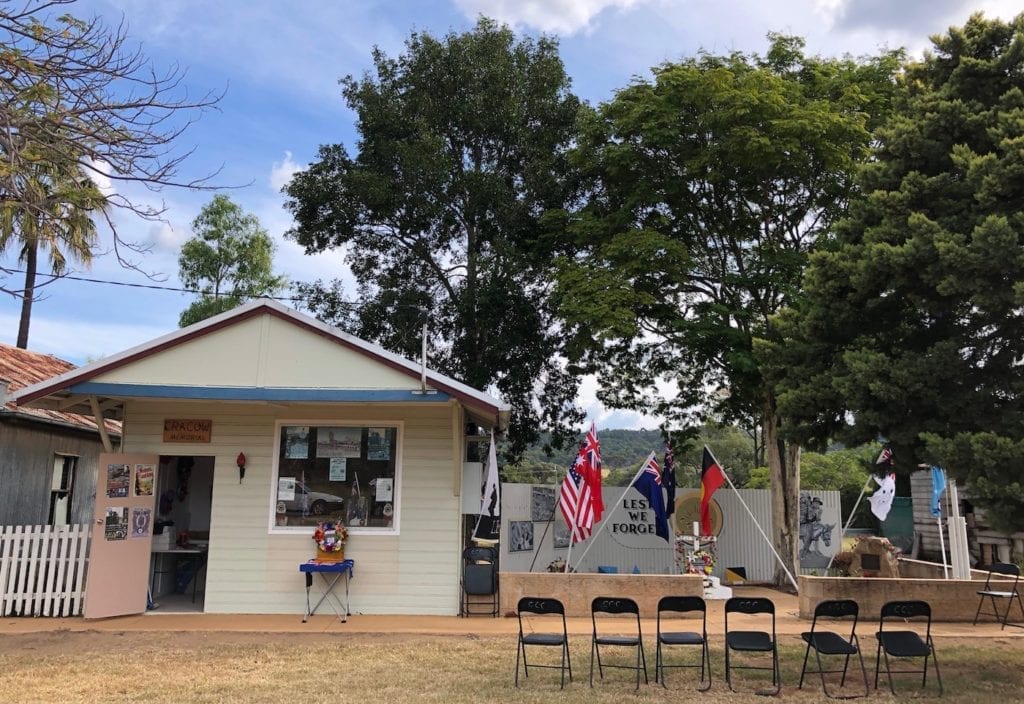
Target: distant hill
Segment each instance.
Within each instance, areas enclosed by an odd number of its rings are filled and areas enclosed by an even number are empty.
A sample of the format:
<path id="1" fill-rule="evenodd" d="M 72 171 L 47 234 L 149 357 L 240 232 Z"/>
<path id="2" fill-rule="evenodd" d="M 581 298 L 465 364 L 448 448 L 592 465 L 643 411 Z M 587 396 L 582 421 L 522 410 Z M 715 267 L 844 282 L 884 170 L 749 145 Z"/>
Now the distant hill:
<path id="1" fill-rule="evenodd" d="M 700 438 L 686 450 L 676 454 L 677 475 L 680 486 L 695 486 L 698 482 L 703 445 L 707 443 L 719 462 L 728 468 L 734 478 L 745 481 L 754 465 L 754 443 L 746 433 L 732 426 L 707 426 L 702 429 Z M 616 475 L 611 483 L 620 476 L 624 484 L 653 450 L 659 461 L 663 462 L 665 446 L 660 430 L 607 429 L 598 432 L 603 468 Z M 576 457 L 578 445 L 546 455 L 543 448 L 551 439 L 546 433 L 538 443 L 527 450 L 521 463 L 504 469 L 509 481 L 556 481 Z"/>

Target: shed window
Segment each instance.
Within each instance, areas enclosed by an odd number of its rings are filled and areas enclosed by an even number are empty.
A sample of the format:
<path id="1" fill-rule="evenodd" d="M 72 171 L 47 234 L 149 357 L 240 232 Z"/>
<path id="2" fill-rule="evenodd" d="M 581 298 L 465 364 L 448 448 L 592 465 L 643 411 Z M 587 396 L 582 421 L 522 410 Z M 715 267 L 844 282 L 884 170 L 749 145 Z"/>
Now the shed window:
<path id="1" fill-rule="evenodd" d="M 351 530 L 373 528 L 394 529 L 397 525 L 397 480 L 399 428 L 393 425 L 365 425 L 280 423 L 278 427 L 273 497 L 273 525 L 279 527 L 312 527 L 320 521 L 340 517 Z"/>
<path id="2" fill-rule="evenodd" d="M 48 517 L 48 524 L 53 526 L 66 525 L 70 523 L 71 503 L 77 457 L 65 455 L 56 455 L 53 466 Z"/>

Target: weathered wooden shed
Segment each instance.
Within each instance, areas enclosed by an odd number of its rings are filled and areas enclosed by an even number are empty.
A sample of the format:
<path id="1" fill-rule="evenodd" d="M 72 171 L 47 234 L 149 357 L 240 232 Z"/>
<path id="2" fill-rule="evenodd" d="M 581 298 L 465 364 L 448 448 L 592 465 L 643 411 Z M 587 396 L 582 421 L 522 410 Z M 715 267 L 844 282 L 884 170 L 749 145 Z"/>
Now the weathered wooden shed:
<path id="1" fill-rule="evenodd" d="M 107 460 L 99 469 L 99 495 L 125 498 L 125 514 L 142 518 L 146 499 L 135 491 L 140 477 L 153 480 L 151 523 L 174 514 L 177 532 L 201 533 L 208 542 L 204 611 L 220 613 L 303 613 L 306 595 L 298 565 L 316 555 L 312 532 L 320 519 L 341 517 L 351 533 L 345 551 L 356 562 L 350 597 L 353 612 L 384 614 L 457 614 L 460 601 L 461 554 L 464 538 L 462 492 L 467 426 L 500 429 L 507 425 L 509 408 L 498 399 L 276 303 L 262 299 L 16 393 L 19 408 L 99 409 L 105 417 L 122 419 L 124 460 Z M 123 539 L 109 513 L 106 527 L 94 525 L 93 548 Z M 148 549 L 131 558 L 134 569 L 148 572 Z M 130 470 L 127 494 L 122 493 L 122 465 Z"/>
<path id="2" fill-rule="evenodd" d="M 0 525 L 63 525 L 89 522 L 92 517 L 96 460 L 103 447 L 94 416 L 68 412 L 58 407 L 47 409 L 19 407 L 14 403 L 13 394 L 30 385 L 74 369 L 76 365 L 51 355 L 42 354 L 0 343 Z M 116 440 L 120 435 L 120 422 L 107 420 L 107 432 Z"/>

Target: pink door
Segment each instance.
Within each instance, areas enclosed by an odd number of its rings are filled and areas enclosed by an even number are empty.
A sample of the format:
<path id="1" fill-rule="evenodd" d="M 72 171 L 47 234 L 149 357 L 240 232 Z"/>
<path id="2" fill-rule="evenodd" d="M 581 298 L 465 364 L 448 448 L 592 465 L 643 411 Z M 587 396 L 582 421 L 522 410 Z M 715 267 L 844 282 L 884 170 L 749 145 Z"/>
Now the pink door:
<path id="1" fill-rule="evenodd" d="M 84 618 L 99 618 L 142 613 L 146 610 L 152 536 L 155 519 L 155 495 L 159 456 L 146 454 L 100 454 L 98 462 L 95 508 L 86 585 Z"/>

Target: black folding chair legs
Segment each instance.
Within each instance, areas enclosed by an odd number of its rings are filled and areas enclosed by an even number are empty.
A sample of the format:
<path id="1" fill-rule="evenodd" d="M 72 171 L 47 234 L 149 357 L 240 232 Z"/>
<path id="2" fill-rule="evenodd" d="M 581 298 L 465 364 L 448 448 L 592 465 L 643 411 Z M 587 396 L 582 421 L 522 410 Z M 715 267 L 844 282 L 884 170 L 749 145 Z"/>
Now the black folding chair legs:
<path id="1" fill-rule="evenodd" d="M 854 641 L 852 645 L 847 641 L 834 634 L 823 632 L 814 635 L 819 636 L 835 636 L 835 643 L 828 643 L 823 639 L 813 645 L 808 641 L 798 689 L 802 689 L 806 673 L 816 671 L 807 669 L 810 651 L 814 650 L 823 691 L 827 697 L 835 699 L 853 699 L 867 696 L 869 692 L 869 687 L 865 665 L 859 645 Z M 864 688 L 862 693 L 845 693 L 841 691 L 845 686 L 851 658 L 855 653 L 858 657 Z M 823 652 L 826 657 L 844 657 L 842 669 L 825 669 L 822 656 Z M 841 677 L 838 690 L 834 689 L 830 692 L 826 678 L 826 674 L 837 674 L 841 672 Z"/>

